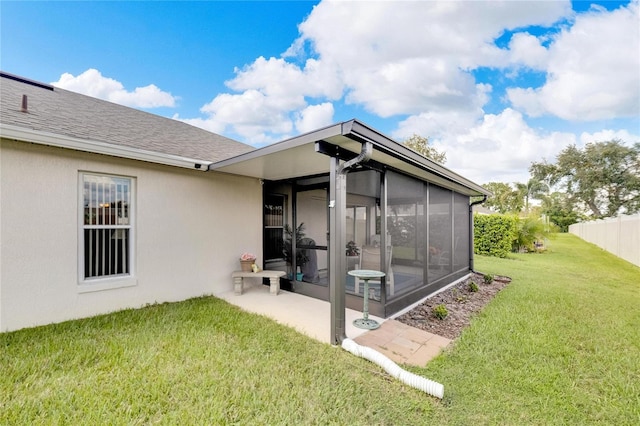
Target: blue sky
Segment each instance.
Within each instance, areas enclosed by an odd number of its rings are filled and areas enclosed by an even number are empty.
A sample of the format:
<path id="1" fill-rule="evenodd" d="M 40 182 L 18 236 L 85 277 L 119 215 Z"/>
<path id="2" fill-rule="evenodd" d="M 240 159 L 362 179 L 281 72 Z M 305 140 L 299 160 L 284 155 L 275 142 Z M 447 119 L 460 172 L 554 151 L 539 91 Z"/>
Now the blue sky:
<path id="1" fill-rule="evenodd" d="M 640 24 L 638 0 L 581 2 L 551 1 L 310 2 L 302 1 L 258 2 L 61 2 L 1 1 L 0 68 L 11 73 L 180 120 L 259 147 L 339 121 L 357 118 L 400 141 L 415 133 L 424 136 L 449 155 L 446 166 L 480 183 L 526 181 L 531 161 L 552 160 L 566 145 L 618 138 L 629 144 L 640 141 Z"/>

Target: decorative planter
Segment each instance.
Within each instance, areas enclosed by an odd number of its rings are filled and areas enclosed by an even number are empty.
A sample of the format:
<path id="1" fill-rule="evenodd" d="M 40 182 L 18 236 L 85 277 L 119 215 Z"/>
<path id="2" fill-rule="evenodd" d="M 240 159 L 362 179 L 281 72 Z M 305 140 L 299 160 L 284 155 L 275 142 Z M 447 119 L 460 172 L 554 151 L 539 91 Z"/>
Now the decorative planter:
<path id="1" fill-rule="evenodd" d="M 304 274 L 301 272 L 299 272 L 295 274 L 295 279 L 297 281 L 302 281 Z M 291 273 L 290 272 L 287 276 L 288 278 L 292 280 L 294 277 L 294 275 Z"/>
<path id="2" fill-rule="evenodd" d="M 252 266 L 255 262 L 255 259 L 251 260 L 242 260 L 241 258 L 240 262 L 241 266 L 241 270 L 244 272 L 252 272 Z"/>
<path id="3" fill-rule="evenodd" d="M 346 258 L 347 262 L 347 271 L 350 271 L 356 269 L 357 264 L 359 263 L 360 257 L 358 256 L 348 256 L 347 254 Z"/>

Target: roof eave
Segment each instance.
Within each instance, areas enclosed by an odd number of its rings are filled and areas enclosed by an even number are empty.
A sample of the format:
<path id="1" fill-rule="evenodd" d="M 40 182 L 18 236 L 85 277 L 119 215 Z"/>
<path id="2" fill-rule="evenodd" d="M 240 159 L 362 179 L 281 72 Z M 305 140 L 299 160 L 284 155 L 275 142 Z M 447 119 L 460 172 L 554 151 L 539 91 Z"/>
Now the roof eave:
<path id="1" fill-rule="evenodd" d="M 428 158 L 423 156 L 364 124 L 356 120 L 352 120 L 349 124 L 349 129 L 351 134 L 358 135 L 366 139 L 383 148 L 386 154 L 393 156 L 445 179 L 472 189 L 484 195 L 490 196 L 492 194 L 483 187 L 458 174 L 438 163 Z"/>
<path id="2" fill-rule="evenodd" d="M 377 150 L 402 161 L 452 184 L 467 188 L 472 192 L 481 195 L 491 195 L 486 189 L 439 164 L 415 152 L 400 144 L 383 134 L 357 120 L 353 119 L 349 121 L 338 123 L 312 132 L 297 136 L 275 144 L 244 154 L 211 164 L 209 169 L 213 171 L 221 171 L 226 167 L 247 161 L 254 160 L 260 157 L 299 147 L 303 145 L 338 137 L 344 137 L 358 142 L 367 141 L 372 143 Z"/>
<path id="3" fill-rule="evenodd" d="M 47 132 L 34 130 L 13 125 L 5 124 L 0 123 L 0 137 L 19 141 L 51 146 L 130 159 L 202 171 L 207 171 L 212 162 L 156 152 L 102 142 L 78 138 Z"/>

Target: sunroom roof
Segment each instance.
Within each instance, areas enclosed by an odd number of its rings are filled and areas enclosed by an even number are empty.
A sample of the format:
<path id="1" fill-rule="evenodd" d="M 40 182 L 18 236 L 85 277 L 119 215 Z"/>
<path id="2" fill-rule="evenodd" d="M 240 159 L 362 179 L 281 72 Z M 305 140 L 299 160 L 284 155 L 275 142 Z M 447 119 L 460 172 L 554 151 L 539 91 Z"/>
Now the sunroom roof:
<path id="1" fill-rule="evenodd" d="M 489 195 L 488 191 L 481 186 L 405 147 L 357 120 L 345 121 L 225 160 L 210 165 L 209 170 L 270 180 L 281 180 L 328 173 L 330 169 L 330 160 L 327 154 L 338 153 L 343 159 L 360 153 L 363 141 L 372 142 L 373 152 L 371 162 L 379 167 L 394 169 L 467 195 Z"/>

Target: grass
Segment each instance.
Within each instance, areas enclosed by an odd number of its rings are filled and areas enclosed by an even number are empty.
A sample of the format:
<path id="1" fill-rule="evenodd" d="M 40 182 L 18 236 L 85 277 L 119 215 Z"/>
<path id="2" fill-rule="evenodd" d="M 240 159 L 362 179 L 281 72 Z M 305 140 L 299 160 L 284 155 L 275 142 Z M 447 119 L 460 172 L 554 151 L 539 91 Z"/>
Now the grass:
<path id="1" fill-rule="evenodd" d="M 410 370 L 445 384 L 445 398 L 441 402 L 389 378 L 376 366 L 336 348 L 316 342 L 262 317 L 247 313 L 213 297 L 195 299 L 180 303 L 156 305 L 88 319 L 0 334 L 0 424 L 352 424 L 551 424 L 638 424 L 640 418 L 640 269 L 570 235 L 559 235 L 548 254 L 514 255 L 512 259 L 476 258 L 477 270 L 513 277 L 513 281 L 473 322 L 453 348 L 424 367 Z"/>
<path id="2" fill-rule="evenodd" d="M 0 335 L 0 424 L 255 424 L 393 424 L 397 419 L 405 418 L 415 424 L 434 410 L 432 403 L 421 394 L 389 378 L 373 365 L 342 350 L 317 342 L 262 317 L 244 312 L 218 299 L 210 297 L 190 300 L 182 303 L 166 304 Z"/>
<path id="3" fill-rule="evenodd" d="M 603 424 L 630 425 L 640 424 L 640 269 L 568 234 L 560 234 L 551 243 L 551 251 L 545 254 L 514 255 L 511 259 L 480 257 L 476 259 L 476 268 L 483 272 L 510 276 L 513 280 L 473 322 L 456 343 L 454 349 L 435 360 L 419 372 L 445 383 L 445 400 L 439 409 L 436 417 L 455 424 Z"/>

